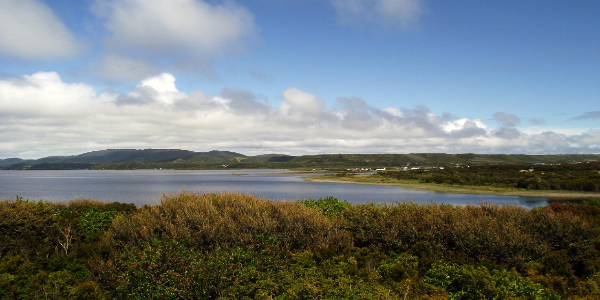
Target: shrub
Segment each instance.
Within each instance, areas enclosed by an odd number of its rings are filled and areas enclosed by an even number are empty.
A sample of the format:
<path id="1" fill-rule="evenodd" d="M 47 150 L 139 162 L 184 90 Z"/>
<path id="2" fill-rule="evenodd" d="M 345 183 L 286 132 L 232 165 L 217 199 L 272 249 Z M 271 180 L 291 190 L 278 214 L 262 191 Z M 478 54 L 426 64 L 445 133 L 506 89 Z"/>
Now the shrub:
<path id="1" fill-rule="evenodd" d="M 110 210 L 108 211 L 100 211 L 96 206 L 92 206 L 85 212 L 79 217 L 79 222 L 83 230 L 89 235 L 94 234 L 103 229 L 116 217 L 117 213 L 118 212 Z"/>
<path id="2" fill-rule="evenodd" d="M 184 192 L 163 197 L 160 205 L 137 208 L 127 204 L 109 204 L 83 199 L 67 203 L 32 202 L 21 199 L 0 201 L 0 298 L 20 299 L 51 298 L 100 299 L 114 298 L 163 299 L 167 298 L 192 299 L 301 299 L 312 298 L 335 299 L 551 299 L 586 297 L 590 299 L 600 298 L 600 212 L 593 202 L 583 205 L 554 203 L 546 207 L 529 210 L 520 207 L 486 204 L 463 206 L 405 203 L 352 205 L 332 197 L 294 202 L 276 202 L 251 196 L 227 193 L 198 195 Z"/>
<path id="3" fill-rule="evenodd" d="M 462 265 L 452 264 L 442 261 L 434 264 L 431 268 L 425 275 L 425 282 L 432 285 L 444 287 L 450 299 L 511 299 L 515 298 L 524 299 L 548 299 L 548 293 L 544 293 L 542 286 L 522 276 L 514 270 L 510 271 L 503 269 L 496 269 L 491 272 L 484 266 Z"/>
<path id="4" fill-rule="evenodd" d="M 275 202 L 246 195 L 225 193 L 199 195 L 183 192 L 172 196 L 164 196 L 160 205 L 147 207 L 126 218 L 121 216 L 114 220 L 105 239 L 109 244 L 119 248 L 129 245 L 139 245 L 155 238 L 170 240 L 183 240 L 196 249 L 208 249 L 218 247 L 229 248 L 244 245 L 260 245 L 264 238 L 276 240 L 283 249 L 294 250 L 311 249 L 319 247 L 331 247 L 341 250 L 350 246 L 349 236 L 335 227 L 331 221 L 324 216 L 296 202 Z"/>
<path id="5" fill-rule="evenodd" d="M 329 218 L 331 218 L 339 214 L 341 211 L 349 209 L 352 206 L 346 201 L 340 201 L 336 198 L 330 196 L 326 198 L 321 198 L 318 200 L 314 200 L 310 199 L 298 201 L 300 203 L 305 206 L 316 210 L 320 212 Z"/>
<path id="6" fill-rule="evenodd" d="M 417 244 L 428 245 L 438 251 L 445 250 L 459 251 L 479 261 L 490 260 L 515 265 L 540 257 L 547 248 L 528 227 L 529 212 L 521 207 L 502 207 L 486 204 L 479 206 L 456 207 L 449 205 L 432 204 L 420 205 L 413 203 L 397 203 L 392 205 L 357 205 L 341 213 L 339 223 L 342 228 L 352 232 L 356 247 L 374 247 L 387 251 L 403 252 L 413 248 Z"/>

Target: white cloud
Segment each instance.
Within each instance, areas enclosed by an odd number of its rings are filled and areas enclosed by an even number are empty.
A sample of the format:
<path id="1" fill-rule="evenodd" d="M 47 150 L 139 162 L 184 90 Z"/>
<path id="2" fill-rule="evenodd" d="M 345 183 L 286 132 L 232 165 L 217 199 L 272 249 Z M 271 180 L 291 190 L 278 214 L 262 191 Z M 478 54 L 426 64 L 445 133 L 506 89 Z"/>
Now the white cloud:
<path id="1" fill-rule="evenodd" d="M 358 25 L 364 23 L 375 24 L 387 29 L 395 29 L 406 30 L 414 28 L 419 22 L 424 12 L 424 5 L 421 0 L 330 0 L 331 3 L 336 11 L 339 21 L 345 25 Z"/>
<path id="2" fill-rule="evenodd" d="M 591 129 L 579 135 L 574 135 L 569 138 L 572 142 L 582 146 L 585 146 L 596 147 L 596 149 L 600 151 L 600 130 L 595 129 Z"/>
<path id="3" fill-rule="evenodd" d="M 172 92 L 177 93 L 179 92 L 176 87 L 175 82 L 175 77 L 171 74 L 167 73 L 163 73 L 159 75 L 141 81 L 141 86 L 150 87 L 154 89 L 159 92 Z"/>
<path id="4" fill-rule="evenodd" d="M 426 107 L 376 109 L 360 98 L 340 98 L 337 105 L 330 108 L 314 94 L 295 88 L 289 88 L 282 92 L 283 101 L 277 107 L 260 100 L 251 92 L 227 88 L 218 95 L 211 95 L 199 90 L 187 94 L 179 91 L 171 74 L 165 73 L 145 79 L 128 93 L 98 93 L 89 85 L 82 83 L 66 83 L 55 73 L 40 73 L 0 82 L 0 147 L 0 157 L 15 157 L 32 158 L 53 155 L 77 154 L 87 151 L 111 148 L 178 148 L 201 151 L 216 149 L 236 151 L 249 155 L 275 152 L 293 154 L 316 153 L 448 152 L 505 153 L 581 153 L 598 151 L 600 144 L 600 131 L 594 129 L 564 132 L 526 132 L 513 127 L 490 130 L 482 120 L 435 115 Z"/>
<path id="5" fill-rule="evenodd" d="M 12 56 L 28 60 L 67 57 L 72 56 L 78 53 L 80 49 L 79 43 L 74 36 L 48 6 L 41 1 L 33 0 L 3 0 L 0 6 L 0 52 Z"/>
<path id="6" fill-rule="evenodd" d="M 152 74 L 158 70 L 175 70 L 183 72 L 201 74 L 210 78 L 218 78 L 211 61 L 215 58 L 242 52 L 247 48 L 248 43 L 256 37 L 256 28 L 253 15 L 245 8 L 229 0 L 220 4 L 199 0 L 95 0 L 92 11 L 102 22 L 108 33 L 104 41 L 107 52 L 99 65 L 93 67 L 93 71 L 102 78 L 113 80 L 139 80 Z"/>
<path id="7" fill-rule="evenodd" d="M 212 5 L 203 1 L 195 0 L 97 0 L 95 11 L 97 15 L 105 20 L 105 27 L 112 33 L 106 42 L 110 49 L 119 53 L 137 52 L 152 55 L 179 55 L 195 58 L 218 55 L 223 52 L 235 51 L 244 45 L 243 40 L 254 34 L 255 26 L 252 14 L 246 9 L 231 2 L 226 2 L 221 5 Z"/>
<path id="8" fill-rule="evenodd" d="M 6 117 L 28 118 L 67 117 L 71 117 L 81 115 L 87 115 L 93 107 L 91 101 L 96 93 L 93 88 L 85 84 L 68 84 L 63 82 L 57 73 L 51 72 L 40 72 L 29 76 L 24 76 L 21 78 L 4 81 L 0 81 L 0 114 Z"/>
<path id="9" fill-rule="evenodd" d="M 117 98 L 117 104 L 142 104 L 161 103 L 165 105 L 173 105 L 174 101 L 184 98 L 188 95 L 179 91 L 175 84 L 175 78 L 172 74 L 166 73 L 162 73 L 162 74 L 142 80 L 140 84 L 129 93 L 125 95 L 119 95 Z"/>
<path id="10" fill-rule="evenodd" d="M 487 125 L 483 123 L 480 119 L 472 120 L 470 120 L 466 118 L 461 118 L 461 119 L 450 121 L 443 125 L 442 127 L 446 132 L 450 132 L 463 129 L 466 125 L 470 127 L 474 126 L 478 128 L 485 129 L 487 128 Z"/>
<path id="11" fill-rule="evenodd" d="M 283 93 L 284 100 L 279 107 L 279 113 L 288 120 L 311 122 L 316 120 L 322 117 L 324 112 L 324 101 L 311 94 L 295 88 L 288 88 Z"/>
<path id="12" fill-rule="evenodd" d="M 547 131 L 540 134 L 535 134 L 530 137 L 530 146 L 534 153 L 569 153 L 568 149 L 572 147 L 568 141 L 568 137 L 564 134 Z"/>

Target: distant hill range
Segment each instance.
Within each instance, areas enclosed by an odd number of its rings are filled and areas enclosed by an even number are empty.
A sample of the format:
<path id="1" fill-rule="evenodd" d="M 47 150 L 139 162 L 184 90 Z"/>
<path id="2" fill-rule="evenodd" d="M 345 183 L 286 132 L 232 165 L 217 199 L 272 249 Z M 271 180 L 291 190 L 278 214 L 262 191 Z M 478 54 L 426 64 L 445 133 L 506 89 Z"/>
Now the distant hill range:
<path id="1" fill-rule="evenodd" d="M 146 168 L 158 165 L 169 164 L 192 165 L 202 167 L 202 165 L 210 166 L 214 164 L 219 165 L 231 163 L 238 163 L 242 161 L 258 162 L 281 161 L 289 160 L 294 157 L 284 155 L 272 154 L 249 157 L 236 152 L 215 150 L 207 152 L 196 152 L 187 150 L 173 149 L 109 149 L 105 150 L 95 151 L 72 156 L 53 156 L 32 160 L 25 160 L 17 158 L 0 159 L 0 169 L 75 169 L 110 168 Z"/>
<path id="2" fill-rule="evenodd" d="M 462 165 L 503 164 L 528 164 L 543 163 L 548 164 L 571 163 L 600 160 L 600 154 L 529 155 L 521 154 L 475 154 L 471 153 L 461 154 L 429 153 L 397 154 L 330 154 L 295 156 L 279 154 L 267 154 L 255 156 L 248 156 L 235 152 L 214 150 L 207 152 L 198 152 L 175 149 L 108 149 L 71 156 L 54 156 L 33 160 L 25 160 L 17 158 L 0 159 L 0 168 L 17 170 L 78 169 L 152 169 L 156 168 L 175 169 L 211 169 L 234 168 L 299 168 L 322 169 L 365 168 L 389 168 L 409 166 L 439 166 Z"/>

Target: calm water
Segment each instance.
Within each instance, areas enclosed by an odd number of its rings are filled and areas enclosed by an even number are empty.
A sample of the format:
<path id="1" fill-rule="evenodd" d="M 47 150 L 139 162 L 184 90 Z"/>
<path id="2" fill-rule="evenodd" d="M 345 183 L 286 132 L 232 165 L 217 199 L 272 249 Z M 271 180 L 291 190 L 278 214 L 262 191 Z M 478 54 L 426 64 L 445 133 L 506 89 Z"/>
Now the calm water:
<path id="1" fill-rule="evenodd" d="M 119 201 L 138 205 L 159 203 L 162 194 L 176 193 L 182 190 L 199 193 L 214 192 L 239 192 L 277 200 L 315 199 L 330 196 L 353 203 L 411 201 L 420 203 L 431 202 L 459 205 L 476 204 L 481 201 L 502 204 L 516 204 L 530 208 L 547 204 L 547 198 L 533 198 L 481 195 L 445 194 L 412 190 L 398 187 L 310 182 L 303 180 L 304 175 L 290 173 L 286 174 L 273 174 L 283 171 L 279 170 L 203 170 L 195 171 L 149 170 L 116 171 L 112 170 L 38 171 L 12 171 L 0 170 L 0 199 L 13 199 L 18 195 L 30 200 L 66 201 L 78 198 L 89 198 L 107 201 Z"/>

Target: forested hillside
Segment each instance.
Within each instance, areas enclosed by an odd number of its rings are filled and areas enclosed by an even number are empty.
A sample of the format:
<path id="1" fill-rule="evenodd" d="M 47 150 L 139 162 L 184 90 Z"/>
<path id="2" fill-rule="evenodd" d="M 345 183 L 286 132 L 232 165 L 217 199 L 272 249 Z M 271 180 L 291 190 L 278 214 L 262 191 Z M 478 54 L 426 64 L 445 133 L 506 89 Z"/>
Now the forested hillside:
<path id="1" fill-rule="evenodd" d="M 501 154 L 454 154 L 432 153 L 396 154 L 329 154 L 294 156 L 279 154 L 268 154 L 253 156 L 248 156 L 234 152 L 213 150 L 208 152 L 196 152 L 174 149 L 146 149 L 142 150 L 126 149 L 96 151 L 73 156 L 64 156 L 48 157 L 35 160 L 23 160 L 15 158 L 0 160 L 0 168 L 17 170 L 68 169 L 153 169 L 157 168 L 170 169 L 199 169 L 248 168 L 320 169 L 335 170 L 350 168 L 398 168 L 408 166 L 460 166 L 502 164 L 532 164 L 539 163 L 554 164 L 593 161 L 600 161 L 600 154 L 546 155 Z"/>

